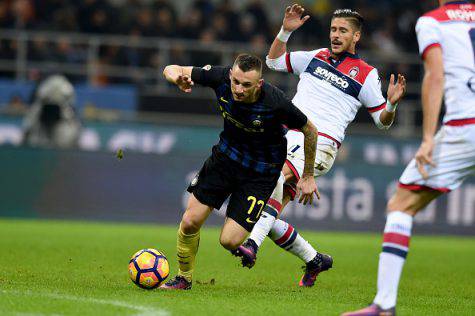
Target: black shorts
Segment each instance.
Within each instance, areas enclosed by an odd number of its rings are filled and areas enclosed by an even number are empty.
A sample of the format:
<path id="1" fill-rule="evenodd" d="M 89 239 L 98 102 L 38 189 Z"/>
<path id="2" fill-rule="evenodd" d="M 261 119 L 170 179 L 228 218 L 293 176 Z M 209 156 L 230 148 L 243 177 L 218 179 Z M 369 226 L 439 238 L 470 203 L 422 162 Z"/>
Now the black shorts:
<path id="1" fill-rule="evenodd" d="M 233 219 L 245 229 L 250 232 L 260 216 L 278 181 L 279 174 L 263 174 L 244 167 L 213 147 L 212 154 L 206 161 L 198 174 L 191 182 L 187 190 L 191 193 L 202 203 L 218 210 L 230 195 L 229 203 L 226 212 L 226 216 Z"/>

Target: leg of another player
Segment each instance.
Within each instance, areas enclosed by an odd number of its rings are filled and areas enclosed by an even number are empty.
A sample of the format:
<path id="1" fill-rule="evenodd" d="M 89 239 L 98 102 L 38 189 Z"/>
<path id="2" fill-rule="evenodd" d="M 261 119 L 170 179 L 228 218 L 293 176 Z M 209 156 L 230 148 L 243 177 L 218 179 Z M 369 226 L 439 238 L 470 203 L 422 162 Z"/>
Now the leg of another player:
<path id="1" fill-rule="evenodd" d="M 306 240 L 304 239 L 292 225 L 281 219 L 277 219 L 274 224 L 268 236 L 273 240 L 276 245 L 300 258 L 306 264 L 304 273 L 299 282 L 299 286 L 304 287 L 309 287 L 313 286 L 319 273 L 330 269 L 333 264 L 333 258 L 329 255 L 317 252 L 315 248 Z M 290 200 L 290 193 L 284 192 L 284 208 Z"/>
<path id="2" fill-rule="evenodd" d="M 261 215 L 253 228 L 249 237 L 233 254 L 242 258 L 242 263 L 243 267 L 251 268 L 255 265 L 257 251 L 272 228 L 278 216 L 282 209 L 284 186 L 285 182 L 295 178 L 291 170 L 285 164 L 276 185 L 276 186 L 266 204 Z"/>
<path id="3" fill-rule="evenodd" d="M 221 231 L 220 240 L 221 245 L 228 250 L 233 251 L 237 249 L 243 242 L 248 236 L 249 232 L 231 218 L 227 217 Z"/>
<path id="4" fill-rule="evenodd" d="M 200 235 L 200 228 L 207 219 L 213 208 L 203 204 L 197 200 L 195 196 L 191 194 L 189 199 L 187 208 L 181 220 L 177 236 L 177 254 L 179 266 L 178 275 L 162 286 L 162 288 L 171 289 L 190 289 L 194 267 L 195 259 L 198 250 Z"/>
<path id="5" fill-rule="evenodd" d="M 388 214 L 383 235 L 383 244 L 382 251 L 379 258 L 377 288 L 377 294 L 372 305 L 364 309 L 358 311 L 342 314 L 346 316 L 367 315 L 379 315 L 384 312 L 387 315 L 394 315 L 396 303 L 398 287 L 402 271 L 409 248 L 409 242 L 411 235 L 413 221 L 413 217 L 433 200 L 440 196 L 442 193 L 434 190 L 412 191 L 402 188 L 397 188 L 396 192 L 389 201 L 387 207 Z"/>
<path id="6" fill-rule="evenodd" d="M 283 207 L 283 202 L 284 186 L 285 182 L 295 180 L 295 176 L 291 170 L 287 165 L 284 165 L 283 169 L 276 186 L 264 209 L 262 214 L 257 222 L 254 227 L 249 237 L 249 240 L 257 250 L 261 245 L 273 226 Z"/>

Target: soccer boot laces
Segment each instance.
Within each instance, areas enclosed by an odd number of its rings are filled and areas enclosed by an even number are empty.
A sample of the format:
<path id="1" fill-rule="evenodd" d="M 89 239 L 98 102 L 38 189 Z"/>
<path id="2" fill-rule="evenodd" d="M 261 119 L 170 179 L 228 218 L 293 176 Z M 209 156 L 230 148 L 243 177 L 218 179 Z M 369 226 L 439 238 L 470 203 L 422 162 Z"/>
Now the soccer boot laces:
<path id="1" fill-rule="evenodd" d="M 314 284 L 319 273 L 329 270 L 333 264 L 333 258 L 329 255 L 325 254 L 317 253 L 317 255 L 303 267 L 304 271 L 304 274 L 299 282 L 299 286 L 304 287 L 312 287 Z"/>
<path id="2" fill-rule="evenodd" d="M 192 286 L 192 282 L 187 280 L 185 277 L 178 275 L 168 281 L 164 284 L 159 287 L 162 289 L 166 289 L 185 290 L 190 290 Z"/>

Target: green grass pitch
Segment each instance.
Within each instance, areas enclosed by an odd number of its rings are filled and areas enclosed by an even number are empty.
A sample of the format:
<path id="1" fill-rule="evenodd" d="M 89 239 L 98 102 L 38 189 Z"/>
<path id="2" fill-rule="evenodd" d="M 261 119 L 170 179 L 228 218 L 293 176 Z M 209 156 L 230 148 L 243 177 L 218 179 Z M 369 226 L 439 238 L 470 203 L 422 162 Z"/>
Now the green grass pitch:
<path id="1" fill-rule="evenodd" d="M 307 289 L 298 288 L 297 283 L 301 273 L 299 260 L 267 241 L 259 251 L 257 265 L 251 270 L 238 267 L 238 261 L 220 246 L 218 241 L 219 229 L 207 228 L 203 230 L 195 273 L 193 290 L 185 292 L 165 292 L 158 290 L 144 290 L 135 286 L 128 277 L 127 268 L 129 257 L 140 248 L 153 247 L 163 251 L 169 258 L 172 275 L 177 267 L 175 256 L 176 227 L 165 226 L 92 223 L 60 221 L 0 220 L 0 315 L 337 315 L 346 310 L 362 307 L 371 301 L 375 292 L 377 260 L 381 241 L 380 234 L 302 232 L 319 250 L 332 254 L 335 260 L 334 268 L 320 276 L 315 287 Z M 441 236 L 416 236 L 412 239 L 410 252 L 399 291 L 398 315 L 475 315 L 475 238 L 460 238 Z"/>

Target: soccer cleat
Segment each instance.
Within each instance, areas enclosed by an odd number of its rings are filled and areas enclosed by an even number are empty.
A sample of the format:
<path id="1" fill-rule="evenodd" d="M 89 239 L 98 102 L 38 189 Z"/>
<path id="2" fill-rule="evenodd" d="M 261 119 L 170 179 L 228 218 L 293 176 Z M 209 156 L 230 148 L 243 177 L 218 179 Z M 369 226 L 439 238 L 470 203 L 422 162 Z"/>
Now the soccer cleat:
<path id="1" fill-rule="evenodd" d="M 341 316 L 395 316 L 396 314 L 395 307 L 388 309 L 383 309 L 376 304 L 372 304 L 367 307 L 356 311 L 343 313 Z"/>
<path id="2" fill-rule="evenodd" d="M 182 276 L 178 275 L 171 279 L 164 284 L 160 286 L 160 289 L 164 289 L 169 290 L 173 289 L 174 290 L 190 290 L 192 286 L 192 282 L 187 280 Z"/>
<path id="3" fill-rule="evenodd" d="M 304 268 L 305 270 L 304 274 L 299 282 L 299 286 L 304 287 L 312 287 L 314 284 L 317 277 L 321 272 L 329 270 L 333 264 L 333 260 L 331 256 L 324 254 L 317 253 L 317 254 L 312 260 L 308 262 Z"/>
<path id="4" fill-rule="evenodd" d="M 253 267 L 255 263 L 256 259 L 256 256 L 258 248 L 256 244 L 252 239 L 248 239 L 240 246 L 233 252 L 234 255 L 242 258 L 241 261 L 243 267 L 248 267 L 249 269 Z"/>

